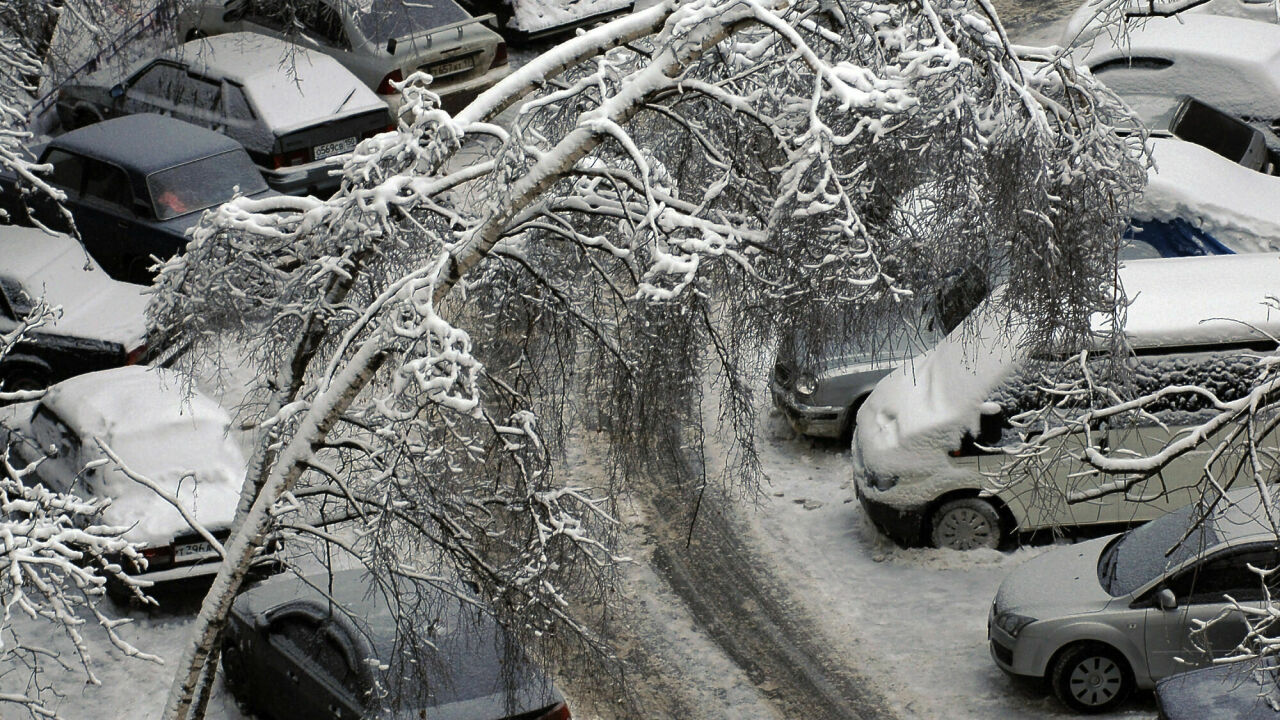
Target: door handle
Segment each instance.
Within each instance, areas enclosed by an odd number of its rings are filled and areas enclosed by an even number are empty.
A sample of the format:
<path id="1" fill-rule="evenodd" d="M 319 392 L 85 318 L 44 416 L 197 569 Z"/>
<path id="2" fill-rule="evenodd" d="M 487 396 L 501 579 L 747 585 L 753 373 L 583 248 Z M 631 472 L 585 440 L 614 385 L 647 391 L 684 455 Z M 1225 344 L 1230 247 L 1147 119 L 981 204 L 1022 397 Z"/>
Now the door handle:
<path id="1" fill-rule="evenodd" d="M 296 684 L 299 682 L 298 676 L 294 671 L 290 670 L 286 670 L 286 675 L 287 679 Z"/>

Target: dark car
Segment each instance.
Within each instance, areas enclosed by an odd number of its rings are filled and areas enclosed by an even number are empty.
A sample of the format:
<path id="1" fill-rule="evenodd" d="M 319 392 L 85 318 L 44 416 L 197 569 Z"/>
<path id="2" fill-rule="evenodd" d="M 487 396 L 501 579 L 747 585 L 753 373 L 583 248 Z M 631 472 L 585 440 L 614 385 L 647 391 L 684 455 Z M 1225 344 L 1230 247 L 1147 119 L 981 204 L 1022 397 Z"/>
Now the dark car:
<path id="1" fill-rule="evenodd" d="M 51 235 L 33 228 L 0 227 L 0 336 L 9 334 L 27 317 L 38 300 L 62 308 L 59 317 L 31 331 L 0 360 L 0 391 L 37 390 L 75 375 L 135 363 L 146 350 L 145 308 L 149 298 L 141 287 L 111 280 L 69 235 Z"/>
<path id="2" fill-rule="evenodd" d="M 547 678 L 534 668 L 495 622 L 458 596 L 426 583 L 405 580 L 396 590 L 396 608 L 411 611 L 412 624 L 422 635 L 413 639 L 398 635 L 391 603 L 361 570 L 351 570 L 306 577 L 279 576 L 251 588 L 235 600 L 224 637 L 221 657 L 228 688 L 254 714 L 276 720 L 314 720 L 333 718 L 431 718 L 435 720 L 570 720 L 569 708 Z"/>
<path id="3" fill-rule="evenodd" d="M 1280 705 L 1280 664 L 1274 656 L 1237 662 L 1220 664 L 1171 676 L 1156 684 L 1155 694 L 1161 720 L 1202 720 L 1219 718 L 1234 720 L 1274 720 L 1280 714 L 1277 710 Z"/>
<path id="4" fill-rule="evenodd" d="M 185 249 L 187 230 L 197 224 L 203 210 L 220 205 L 239 193 L 255 196 L 271 192 L 242 146 L 227 136 L 174 119 L 149 113 L 119 118 L 72 131 L 32 149 L 39 162 L 52 166 L 47 182 L 66 193 L 65 207 L 71 212 L 85 248 L 113 279 L 146 284 L 153 280 L 152 255 L 164 260 Z M 4 172 L 0 176 L 0 203 L 12 218 L 31 225 L 34 219 L 60 232 L 70 230 L 57 206 L 41 193 L 34 193 L 24 201 L 16 190 L 16 177 Z"/>
<path id="5" fill-rule="evenodd" d="M 125 75 L 108 68 L 62 88 L 56 106 L 64 127 L 76 127 L 105 118 L 142 113 L 164 113 L 224 134 L 243 145 L 273 189 L 289 194 L 331 194 L 341 182 L 331 171 L 339 170 L 359 141 L 394 127 L 386 102 L 334 59 L 319 52 L 256 33 L 236 32 L 188 42 L 132 67 Z"/>

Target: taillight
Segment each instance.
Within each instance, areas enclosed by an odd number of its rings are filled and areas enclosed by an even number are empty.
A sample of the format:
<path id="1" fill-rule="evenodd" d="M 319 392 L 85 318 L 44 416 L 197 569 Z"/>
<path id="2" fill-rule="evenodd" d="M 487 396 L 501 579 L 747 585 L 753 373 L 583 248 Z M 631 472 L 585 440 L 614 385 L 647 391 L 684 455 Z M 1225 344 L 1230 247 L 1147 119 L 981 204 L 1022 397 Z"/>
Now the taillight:
<path id="1" fill-rule="evenodd" d="M 309 149 L 302 149 L 287 153 L 278 153 L 271 156 L 273 169 L 279 169 L 285 167 L 303 164 L 309 161 Z"/>
<path id="2" fill-rule="evenodd" d="M 505 42 L 499 42 L 496 47 L 494 58 L 491 64 L 491 69 L 509 63 L 507 47 Z"/>
<path id="3" fill-rule="evenodd" d="M 172 545 L 157 547 L 149 547 L 141 549 L 141 555 L 148 561 L 148 569 L 156 569 L 172 565 L 174 561 L 174 553 Z"/>
<path id="4" fill-rule="evenodd" d="M 566 703 L 559 703 L 540 716 L 537 720 L 571 720 L 570 712 Z"/>
<path id="5" fill-rule="evenodd" d="M 144 344 L 141 344 L 127 353 L 125 360 L 125 365 L 134 365 L 140 363 L 148 347 Z"/>
<path id="6" fill-rule="evenodd" d="M 391 82 L 403 82 L 403 77 L 400 69 L 395 69 L 384 77 L 376 89 L 376 93 L 383 95 L 393 95 L 399 92 L 392 86 Z"/>

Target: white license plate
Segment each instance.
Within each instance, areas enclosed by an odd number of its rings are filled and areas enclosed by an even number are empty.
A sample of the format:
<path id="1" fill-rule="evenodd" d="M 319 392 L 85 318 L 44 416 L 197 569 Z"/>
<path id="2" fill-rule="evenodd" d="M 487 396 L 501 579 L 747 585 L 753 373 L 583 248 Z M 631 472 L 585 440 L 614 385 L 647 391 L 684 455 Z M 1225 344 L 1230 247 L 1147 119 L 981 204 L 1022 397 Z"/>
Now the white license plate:
<path id="1" fill-rule="evenodd" d="M 351 152 L 356 147 L 357 141 L 356 137 L 351 137 L 340 140 L 315 146 L 313 154 L 315 160 L 319 160 L 334 156 Z"/>
<path id="2" fill-rule="evenodd" d="M 207 542 L 198 542 L 180 545 L 175 546 L 175 562 L 186 562 L 195 561 L 218 556 L 211 544 Z"/>
<path id="3" fill-rule="evenodd" d="M 473 61 L 470 57 L 440 63 L 429 66 L 428 71 L 433 77 L 440 77 L 450 75 L 469 70 L 473 67 Z"/>

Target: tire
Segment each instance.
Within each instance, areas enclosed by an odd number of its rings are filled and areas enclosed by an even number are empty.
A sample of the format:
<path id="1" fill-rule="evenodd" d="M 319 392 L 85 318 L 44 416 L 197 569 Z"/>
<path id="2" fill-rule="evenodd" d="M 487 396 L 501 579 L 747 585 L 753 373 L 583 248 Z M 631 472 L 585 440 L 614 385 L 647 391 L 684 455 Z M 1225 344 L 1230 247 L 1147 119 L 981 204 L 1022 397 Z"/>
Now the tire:
<path id="1" fill-rule="evenodd" d="M 1095 643 L 1084 643 L 1071 646 L 1061 653 L 1052 666 L 1050 680 L 1055 694 L 1061 702 L 1074 711 L 1085 713 L 1099 713 L 1112 710 L 1125 700 L 1134 688 L 1134 680 L 1127 662 L 1119 652 L 1106 645 Z"/>
<path id="2" fill-rule="evenodd" d="M 934 513 L 932 519 L 932 540 L 935 547 L 959 550 L 969 550 L 983 548 L 995 549 L 999 546 L 1002 534 L 999 514 L 989 501 L 978 498 L 963 498 L 944 503 Z"/>
<path id="3" fill-rule="evenodd" d="M 39 367 L 26 364 L 19 364 L 11 367 L 0 369 L 0 388 L 7 392 L 22 391 L 30 391 L 43 390 L 49 386 L 49 377 L 46 371 Z"/>
<path id="4" fill-rule="evenodd" d="M 100 111 L 89 105 L 82 104 L 74 110 L 71 130 L 78 129 L 101 122 L 104 118 Z"/>

